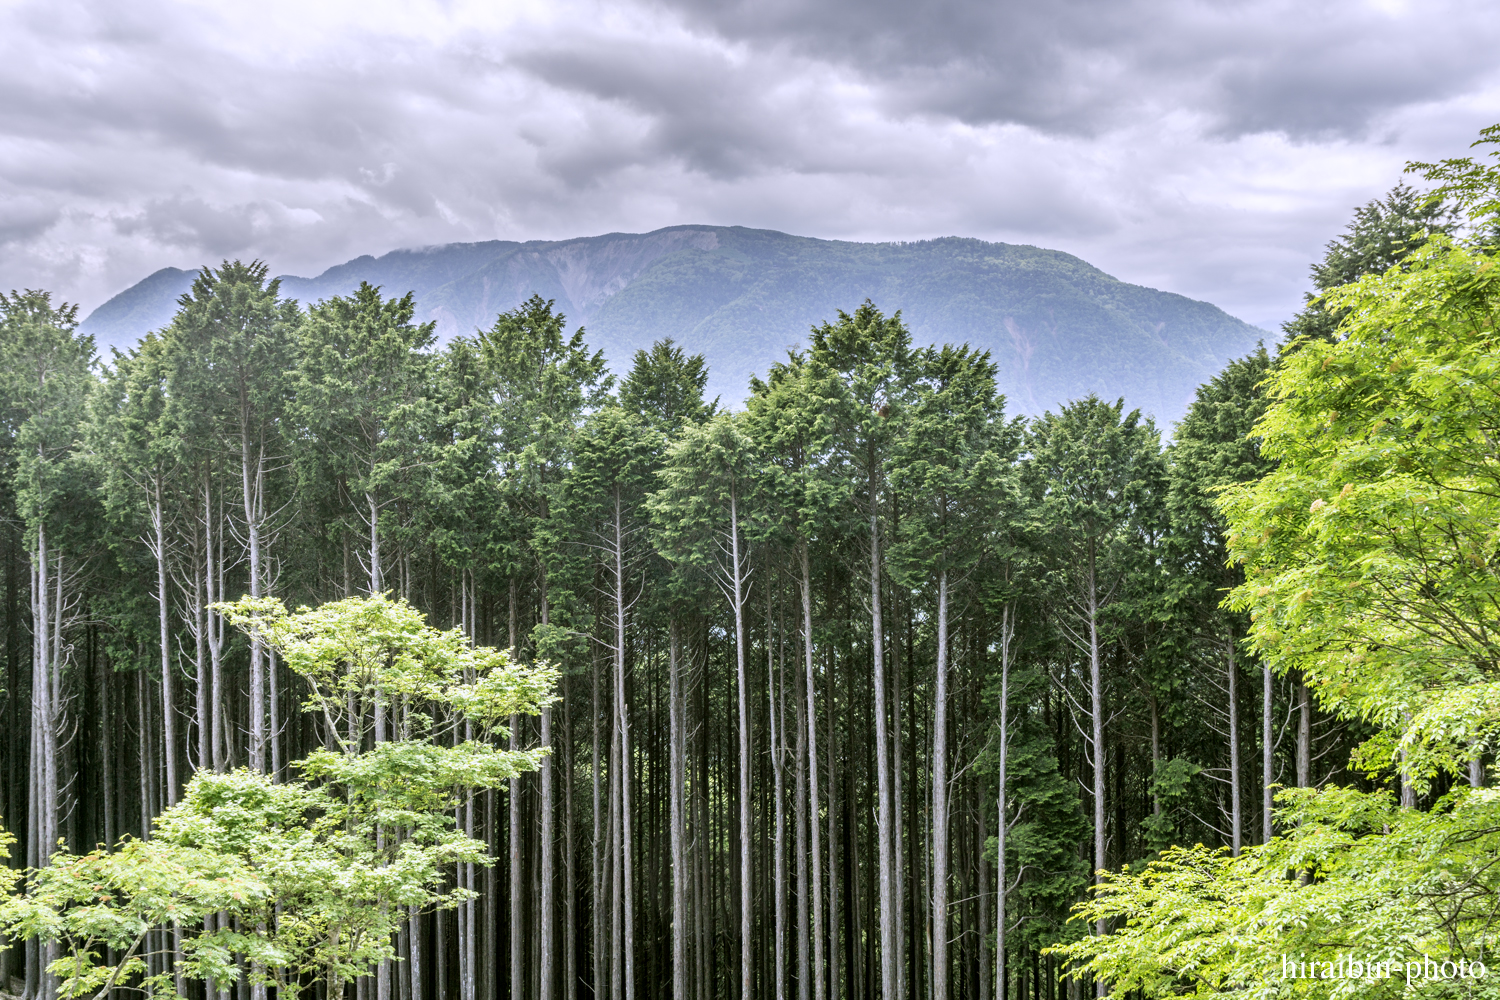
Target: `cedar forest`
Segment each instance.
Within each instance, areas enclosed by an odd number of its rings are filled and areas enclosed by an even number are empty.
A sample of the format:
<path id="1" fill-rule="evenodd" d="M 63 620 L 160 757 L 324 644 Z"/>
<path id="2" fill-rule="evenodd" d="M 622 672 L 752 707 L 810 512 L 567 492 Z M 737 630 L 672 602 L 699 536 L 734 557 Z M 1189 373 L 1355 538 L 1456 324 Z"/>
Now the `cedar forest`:
<path id="1" fill-rule="evenodd" d="M 475 334 L 439 346 L 406 297 L 369 287 L 302 308 L 256 262 L 203 270 L 170 325 L 106 359 L 45 291 L 0 295 L 0 564 L 5 666 L 0 744 L 0 986 L 36 1000 L 145 994 L 196 1000 L 782 999 L 1062 1000 L 1213 992 L 1240 996 L 1483 995 L 1487 981 L 1285 978 L 1281 959 L 1483 960 L 1500 936 L 1500 798 L 1488 777 L 1500 733 L 1500 268 L 1500 166 L 1464 157 L 1410 168 L 1436 186 L 1427 194 L 1402 185 L 1361 209 L 1312 272 L 1316 289 L 1279 346 L 1229 363 L 1169 435 L 1119 401 L 1081 398 L 1033 420 L 1007 417 L 989 355 L 961 346 L 915 347 L 901 320 L 869 302 L 831 318 L 752 386 L 742 412 L 704 399 L 704 360 L 664 339 L 617 379 L 550 303 L 535 296 Z"/>

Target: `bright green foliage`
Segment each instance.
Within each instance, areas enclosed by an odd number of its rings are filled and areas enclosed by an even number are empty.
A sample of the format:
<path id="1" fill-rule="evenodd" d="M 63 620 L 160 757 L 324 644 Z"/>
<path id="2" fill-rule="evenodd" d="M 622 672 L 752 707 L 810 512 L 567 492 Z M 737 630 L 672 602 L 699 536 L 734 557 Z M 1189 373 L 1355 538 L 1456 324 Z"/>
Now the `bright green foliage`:
<path id="1" fill-rule="evenodd" d="M 1439 182 L 1440 186 L 1433 194 L 1440 198 L 1451 198 L 1476 224 L 1480 238 L 1493 237 L 1495 220 L 1500 218 L 1500 163 L 1483 164 L 1470 157 L 1446 159 L 1437 163 L 1409 163 L 1406 172 L 1421 174 L 1426 180 Z M 1500 145 L 1500 123 L 1481 129 L 1479 138 L 1473 143 L 1472 147 Z M 1489 157 L 1492 161 L 1500 160 L 1500 150 L 1491 149 Z"/>
<path id="2" fill-rule="evenodd" d="M 1419 781 L 1439 768 L 1455 773 L 1500 726 L 1500 643 L 1493 629 L 1500 603 L 1496 524 L 1500 522 L 1500 470 L 1494 444 L 1500 421 L 1500 343 L 1493 320 L 1500 303 L 1500 270 L 1492 258 L 1437 237 L 1400 269 L 1342 288 L 1332 299 L 1351 313 L 1341 342 L 1312 344 L 1282 361 L 1269 382 L 1274 404 L 1256 429 L 1278 468 L 1260 482 L 1226 492 L 1223 506 L 1232 526 L 1231 550 L 1246 565 L 1247 583 L 1234 592 L 1234 605 L 1253 613 L 1252 642 L 1278 669 L 1299 668 L 1314 684 L 1327 708 L 1384 727 L 1402 728 L 1412 718 L 1407 742 L 1431 741 L 1432 758 L 1412 770 Z"/>
<path id="3" fill-rule="evenodd" d="M 231 858 L 156 841 L 127 840 L 111 853 L 100 849 L 83 856 L 59 855 L 39 874 L 29 891 L 0 910 L 15 935 L 59 942 L 65 954 L 47 969 L 59 978 L 59 996 L 71 997 L 104 990 L 146 969 L 140 949 L 149 929 L 176 921 L 199 921 L 216 912 L 244 913 L 246 902 L 267 895 L 268 887 Z M 227 942 L 198 936 L 185 943 L 183 974 L 232 982 L 234 969 Z M 141 985 L 152 994 L 170 993 L 169 976 L 156 976 Z M 122 951 L 127 957 L 116 963 L 107 962 L 105 947 Z"/>
<path id="4" fill-rule="evenodd" d="M 517 713 L 535 713 L 550 702 L 556 672 L 544 664 L 513 666 L 504 652 L 470 646 L 459 631 L 438 632 L 408 605 L 378 595 L 288 613 L 277 599 L 246 600 L 218 607 L 231 621 L 267 642 L 313 689 L 304 709 L 319 714 L 342 749 L 319 749 L 297 765 L 305 780 L 281 784 L 253 771 L 197 772 L 179 804 L 156 818 L 154 837 L 79 857 L 59 853 L 0 914 L 0 920 L 17 936 L 59 941 L 65 953 L 51 971 L 64 978 L 63 996 L 77 996 L 142 971 L 139 949 L 149 928 L 173 924 L 187 931 L 181 974 L 225 986 L 236 977 L 236 958 L 251 962 L 251 975 L 294 997 L 309 974 L 326 979 L 330 993 L 394 954 L 393 936 L 408 907 L 452 906 L 468 896 L 444 887 L 444 870 L 455 863 L 489 863 L 486 847 L 457 829 L 453 810 L 464 797 L 536 769 L 548 750 L 505 751 L 481 739 L 446 742 L 422 737 L 451 731 L 461 719 L 505 736 L 497 721 Z M 364 722 L 377 702 L 399 709 L 400 739 L 378 743 L 363 753 Z M 223 912 L 238 917 L 238 930 L 200 931 L 204 916 Z M 156 994 L 172 992 L 172 976 L 166 974 L 146 984 Z M 102 956 L 105 945 L 124 952 L 113 966 Z"/>
<path id="5" fill-rule="evenodd" d="M 1424 812 L 1394 808 L 1389 796 L 1332 788 L 1284 792 L 1282 820 L 1289 832 L 1266 845 L 1246 848 L 1238 859 L 1203 846 L 1170 848 L 1139 872 L 1115 872 L 1079 912 L 1079 919 L 1110 921 L 1115 930 L 1106 937 L 1083 939 L 1058 950 L 1110 983 L 1111 996 L 1221 994 L 1245 997 L 1445 996 L 1490 994 L 1490 984 L 1415 971 L 1409 987 L 1405 962 L 1490 960 L 1499 941 L 1500 875 L 1493 862 L 1500 849 L 1500 793 L 1490 789 L 1456 792 L 1440 811 Z M 1336 978 L 1331 965 L 1349 961 L 1394 963 L 1388 979 L 1369 972 Z M 1317 962 L 1315 978 L 1292 978 L 1287 963 Z M 1288 877 L 1294 871 L 1310 871 L 1310 880 Z"/>
<path id="6" fill-rule="evenodd" d="M 1223 493 L 1229 550 L 1247 574 L 1229 604 L 1252 615 L 1249 642 L 1277 671 L 1300 671 L 1325 708 L 1378 730 L 1353 763 L 1364 770 L 1396 769 L 1405 783 L 1435 799 L 1422 808 L 1397 807 L 1388 793 L 1330 787 L 1282 792 L 1282 836 L 1235 859 L 1201 848 L 1171 850 L 1143 872 L 1113 874 L 1078 916 L 1112 923 L 1113 932 L 1064 949 L 1083 971 L 1105 978 L 1114 995 L 1226 992 L 1247 996 L 1488 995 L 1491 986 L 1441 978 L 1407 982 L 1405 962 L 1492 957 L 1500 918 L 1500 794 L 1450 780 L 1493 751 L 1500 728 L 1500 532 L 1500 349 L 1495 320 L 1500 301 L 1500 269 L 1481 239 L 1465 244 L 1439 233 L 1397 266 L 1329 292 L 1329 304 L 1347 315 L 1337 341 L 1313 341 L 1282 357 L 1266 382 L 1270 405 L 1253 430 L 1274 470 Z M 1461 192 L 1482 235 L 1497 199 L 1481 187 L 1500 176 L 1471 165 L 1444 178 L 1473 184 Z M 1340 978 L 1332 969 L 1339 959 L 1397 963 L 1393 979 Z M 1330 964 L 1314 978 L 1283 979 L 1282 959 Z"/>
<path id="7" fill-rule="evenodd" d="M 139 840 L 127 838 L 113 852 L 101 848 L 82 856 L 59 852 L 27 882 L 24 894 L 0 904 L 0 923 L 10 936 L 59 942 L 62 954 L 48 970 L 60 978 L 59 995 L 67 998 L 104 991 L 146 970 L 142 948 L 152 927 L 200 922 L 210 914 L 221 912 L 250 917 L 270 898 L 270 885 L 239 856 L 165 839 Z M 185 945 L 185 974 L 227 983 L 235 977 L 227 940 L 211 935 L 193 937 Z M 171 976 L 158 976 L 143 985 L 154 995 L 171 994 Z M 111 963 L 106 948 L 119 952 Z"/>
<path id="8" fill-rule="evenodd" d="M 1373 200 L 1355 210 L 1355 216 L 1343 234 L 1328 243 L 1324 259 L 1310 268 L 1317 294 L 1307 294 L 1305 309 L 1282 327 L 1290 344 L 1304 339 L 1334 340 L 1341 322 L 1349 315 L 1346 308 L 1334 305 L 1325 293 L 1368 275 L 1380 274 L 1400 264 L 1435 234 L 1452 234 L 1458 222 L 1453 205 L 1419 192 L 1400 183 L 1382 199 Z"/>
<path id="9" fill-rule="evenodd" d="M 558 674 L 547 664 L 511 664 L 509 652 L 470 645 L 459 629 L 441 632 L 428 625 L 424 615 L 404 602 L 378 595 L 370 598 L 352 598 L 290 613 L 277 598 L 248 599 L 216 606 L 233 624 L 261 638 L 284 658 L 288 668 L 306 679 L 312 691 L 303 710 L 318 713 L 351 753 L 365 734 L 362 725 L 378 699 L 391 706 L 401 699 L 418 716 L 413 735 L 431 725 L 454 725 L 454 717 L 420 714 L 432 706 L 450 710 L 485 728 L 515 713 L 535 714 L 553 700 L 550 693 Z M 522 771 L 534 768 L 538 756 L 530 752 L 516 760 Z"/>

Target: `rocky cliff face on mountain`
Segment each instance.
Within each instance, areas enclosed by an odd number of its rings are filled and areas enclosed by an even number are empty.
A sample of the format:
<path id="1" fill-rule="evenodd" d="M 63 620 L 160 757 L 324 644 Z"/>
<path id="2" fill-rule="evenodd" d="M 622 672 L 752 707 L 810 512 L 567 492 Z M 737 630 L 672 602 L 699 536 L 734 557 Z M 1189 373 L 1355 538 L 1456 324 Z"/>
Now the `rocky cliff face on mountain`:
<path id="1" fill-rule="evenodd" d="M 966 342 L 992 351 L 1012 410 L 1033 414 L 1091 392 L 1110 398 L 1121 396 L 1166 424 L 1183 414 L 1196 386 L 1266 335 L 1210 304 L 1119 281 L 1075 257 L 1058 251 L 956 238 L 907 243 L 869 244 L 820 240 L 736 227 L 677 226 L 645 234 L 615 234 L 561 241 L 453 244 L 356 258 L 311 278 L 283 276 L 282 292 L 305 303 L 351 291 L 363 280 L 382 286 L 387 295 L 415 291 L 420 319 L 436 321 L 440 338 L 471 333 L 535 292 L 555 301 L 571 322 L 585 325 L 589 344 L 603 350 L 617 371 L 628 368 L 633 352 L 664 336 L 706 356 L 712 371 L 710 391 L 731 403 L 744 399 L 748 380 L 805 340 L 808 329 L 869 298 L 888 313 L 900 309 L 918 343 Z M 100 305 L 83 323 L 102 343 L 124 346 L 168 322 L 195 272 L 168 267 Z"/>

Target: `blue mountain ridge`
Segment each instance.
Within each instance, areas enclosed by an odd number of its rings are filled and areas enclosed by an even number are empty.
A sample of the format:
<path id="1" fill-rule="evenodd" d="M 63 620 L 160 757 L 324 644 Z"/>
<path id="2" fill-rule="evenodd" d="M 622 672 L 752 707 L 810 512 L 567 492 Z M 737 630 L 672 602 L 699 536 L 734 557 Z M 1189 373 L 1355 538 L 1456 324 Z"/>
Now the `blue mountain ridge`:
<path id="1" fill-rule="evenodd" d="M 732 404 L 748 395 L 748 379 L 806 340 L 808 329 L 869 298 L 886 313 L 900 310 L 917 343 L 969 343 L 992 352 L 1010 411 L 1035 414 L 1091 392 L 1110 399 L 1120 396 L 1166 425 L 1182 416 L 1197 386 L 1267 335 L 1210 304 L 1118 280 L 1076 257 L 1059 251 L 955 237 L 907 243 L 863 243 L 823 240 L 747 228 L 684 225 L 642 234 L 618 233 L 560 241 L 459 243 L 361 256 L 311 277 L 282 276 L 282 293 L 305 303 L 349 293 L 365 280 L 393 295 L 414 291 L 419 319 L 435 321 L 440 339 L 474 332 L 534 293 L 553 299 L 572 325 L 584 324 L 589 346 L 603 350 L 616 373 L 628 370 L 634 352 L 665 336 L 706 357 L 711 370 L 709 392 Z M 168 323 L 197 271 L 165 267 L 100 305 L 81 325 L 101 343 L 124 347 Z"/>

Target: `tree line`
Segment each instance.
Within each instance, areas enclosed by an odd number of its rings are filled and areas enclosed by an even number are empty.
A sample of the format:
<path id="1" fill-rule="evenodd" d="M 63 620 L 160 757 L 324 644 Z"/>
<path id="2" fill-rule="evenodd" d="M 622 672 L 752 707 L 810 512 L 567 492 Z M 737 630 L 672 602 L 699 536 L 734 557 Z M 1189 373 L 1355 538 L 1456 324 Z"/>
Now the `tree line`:
<path id="1" fill-rule="evenodd" d="M 0 813 L 17 840 L 10 865 L 35 873 L 171 840 L 213 795 L 302 796 L 266 828 L 363 829 L 382 870 L 421 824 L 354 810 L 357 761 L 383 752 L 414 798 L 424 772 L 385 746 L 486 747 L 511 756 L 404 809 L 447 816 L 414 902 L 398 902 L 375 878 L 343 902 L 382 913 L 385 949 L 337 953 L 338 975 L 268 978 L 269 944 L 293 905 L 233 916 L 221 896 L 201 902 L 219 965 L 201 966 L 176 917 L 156 916 L 156 945 L 123 980 L 59 977 L 57 934 L 35 933 L 0 950 L 0 984 L 18 975 L 29 1000 L 141 982 L 156 992 L 253 1000 L 302 989 L 366 1000 L 791 997 L 807 1000 L 883 997 L 1061 1000 L 1083 990 L 1054 948 L 1112 927 L 1067 920 L 1091 883 L 1182 843 L 1242 850 L 1286 832 L 1275 791 L 1341 782 L 1418 794 L 1393 766 L 1350 771 L 1348 750 L 1371 735 L 1369 720 L 1319 706 L 1313 674 L 1278 661 L 1254 635 L 1248 602 L 1223 602 L 1243 578 L 1219 495 L 1278 467 L 1260 448 L 1267 379 L 1306 344 L 1329 343 L 1334 300 L 1312 299 L 1279 355 L 1251 353 L 1204 386 L 1171 437 L 1122 402 L 1086 397 L 1032 420 L 1007 415 L 989 355 L 964 346 L 916 347 L 901 319 L 867 303 L 833 318 L 754 382 L 741 412 L 704 399 L 705 362 L 667 340 L 639 352 L 621 379 L 548 302 L 534 296 L 481 331 L 439 345 L 412 302 L 369 286 L 304 308 L 283 296 L 262 262 L 202 269 L 169 326 L 101 359 L 73 308 L 35 290 L 0 296 L 0 494 L 6 672 Z M 502 717 L 475 709 L 473 664 L 396 709 L 394 667 L 423 627 L 462 638 L 438 658 L 504 649 L 505 670 L 555 671 L 555 698 L 513 695 Z M 1361 211 L 1314 275 L 1326 290 L 1403 261 L 1453 216 L 1401 187 Z M 334 673 L 266 621 L 363 600 L 409 617 L 356 684 L 351 652 Z M 270 840 L 237 848 L 247 887 Z"/>

